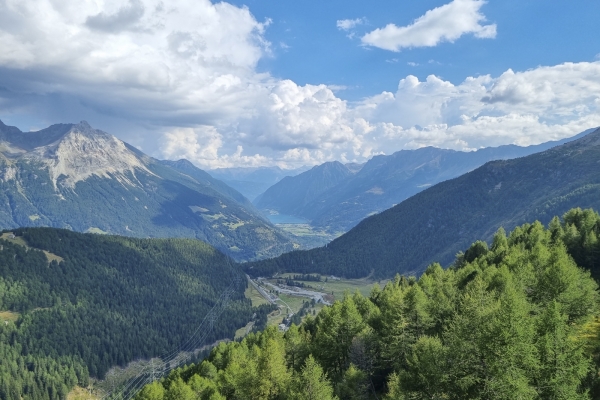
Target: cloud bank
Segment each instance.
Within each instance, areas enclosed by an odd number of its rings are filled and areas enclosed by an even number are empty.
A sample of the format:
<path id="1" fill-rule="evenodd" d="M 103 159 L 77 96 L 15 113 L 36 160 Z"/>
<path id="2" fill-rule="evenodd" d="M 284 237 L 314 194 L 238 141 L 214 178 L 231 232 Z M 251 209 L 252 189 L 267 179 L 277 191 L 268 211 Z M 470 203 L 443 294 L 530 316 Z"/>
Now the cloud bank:
<path id="1" fill-rule="evenodd" d="M 50 123 L 87 120 L 157 157 L 174 159 L 184 157 L 202 167 L 277 165 L 291 167 L 333 160 L 362 162 L 374 155 L 430 145 L 463 150 L 512 143 L 527 145 L 570 136 L 600 124 L 600 62 L 567 63 L 524 71 L 509 70 L 499 76 L 467 77 L 462 83 L 453 83 L 432 75 L 422 81 L 412 75 L 402 78 L 394 92 L 385 92 L 351 103 L 337 96 L 334 86 L 302 84 L 257 72 L 258 61 L 271 55 L 271 45 L 264 37 L 270 21 L 257 21 L 248 8 L 202 0 L 90 0 L 57 2 L 50 0 L 0 0 L 0 117 L 33 121 L 39 129 Z M 470 10 L 454 32 L 487 34 L 479 8 L 483 2 L 460 0 L 433 10 L 410 26 L 420 26 L 457 8 Z M 451 40 L 450 28 L 443 28 L 437 40 Z"/>
<path id="2" fill-rule="evenodd" d="M 486 2 L 482 0 L 453 0 L 452 2 L 428 11 L 408 26 L 399 27 L 393 24 L 389 24 L 383 28 L 379 28 L 364 35 L 361 39 L 362 43 L 366 45 L 397 52 L 404 48 L 425 47 L 433 47 L 442 42 L 452 42 L 466 34 L 472 34 L 478 38 L 496 38 L 496 24 L 482 25 L 486 20 L 485 16 L 479 11 Z"/>

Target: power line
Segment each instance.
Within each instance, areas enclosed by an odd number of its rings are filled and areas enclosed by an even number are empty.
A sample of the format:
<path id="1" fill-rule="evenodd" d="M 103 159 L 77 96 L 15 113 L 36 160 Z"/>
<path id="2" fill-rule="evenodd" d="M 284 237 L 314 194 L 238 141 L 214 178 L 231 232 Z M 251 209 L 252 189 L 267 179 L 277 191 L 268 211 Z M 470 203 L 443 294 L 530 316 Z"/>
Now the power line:
<path id="1" fill-rule="evenodd" d="M 214 329 L 215 324 L 229 305 L 236 291 L 240 289 L 243 282 L 243 278 L 238 271 L 234 270 L 229 257 L 225 258 L 228 266 L 233 275 L 233 278 L 229 286 L 223 290 L 214 305 L 204 317 L 190 338 L 176 349 L 158 358 L 158 362 L 151 359 L 149 365 L 145 365 L 135 376 L 129 379 L 117 390 L 113 390 L 101 398 L 104 400 L 110 399 L 119 400 L 129 400 L 135 396 L 144 386 L 161 378 L 193 357 L 196 351 L 201 348 L 203 343 Z"/>

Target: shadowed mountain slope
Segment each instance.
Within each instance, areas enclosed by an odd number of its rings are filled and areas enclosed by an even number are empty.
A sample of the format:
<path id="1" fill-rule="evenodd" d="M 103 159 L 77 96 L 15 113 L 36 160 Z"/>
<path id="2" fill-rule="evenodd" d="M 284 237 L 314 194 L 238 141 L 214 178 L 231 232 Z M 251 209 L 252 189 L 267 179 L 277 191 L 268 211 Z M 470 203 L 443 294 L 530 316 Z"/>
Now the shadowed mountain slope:
<path id="1" fill-rule="evenodd" d="M 287 185 L 295 190 L 282 190 L 283 181 L 275 185 L 267 191 L 269 201 L 265 202 L 262 196 L 255 204 L 260 209 L 268 209 L 291 214 L 309 220 L 312 226 L 333 232 L 348 231 L 366 217 L 387 209 L 437 183 L 460 176 L 492 160 L 512 159 L 533 154 L 584 136 L 593 130 L 589 130 L 572 138 L 526 147 L 511 145 L 482 149 L 471 152 L 465 152 L 429 147 L 413 150 L 403 150 L 388 156 L 376 156 L 369 160 L 357 173 L 347 175 L 345 179 L 316 195 L 301 191 L 310 187 L 306 181 L 309 177 L 307 172 L 292 178 L 296 184 L 292 185 L 291 177 Z M 310 200 L 298 204 L 298 198 Z"/>
<path id="2" fill-rule="evenodd" d="M 239 261 L 277 255 L 294 247 L 290 240 L 275 227 L 265 220 L 241 194 L 187 162 L 159 162 L 111 135 L 95 129 L 84 122 L 79 124 L 58 124 L 37 132 L 21 132 L 17 128 L 0 125 L 0 228 L 8 229 L 23 226 L 45 226 L 63 228 L 84 232 L 109 233 L 142 237 L 188 237 L 204 240 Z"/>
<path id="3" fill-rule="evenodd" d="M 600 128 L 582 138 L 542 152 L 518 159 L 489 162 L 473 171 L 457 178 L 440 183 L 415 195 L 390 209 L 366 219 L 348 232 L 324 247 L 307 251 L 295 251 L 270 260 L 246 264 L 246 270 L 253 275 L 268 275 L 277 271 L 316 272 L 353 277 L 365 276 L 373 272 L 376 277 L 388 277 L 398 273 L 421 273 L 428 264 L 437 261 L 446 265 L 452 261 L 455 255 L 477 239 L 489 239 L 499 227 L 509 230 L 527 221 L 539 220 L 546 224 L 554 215 L 561 215 L 573 207 L 600 209 Z"/>

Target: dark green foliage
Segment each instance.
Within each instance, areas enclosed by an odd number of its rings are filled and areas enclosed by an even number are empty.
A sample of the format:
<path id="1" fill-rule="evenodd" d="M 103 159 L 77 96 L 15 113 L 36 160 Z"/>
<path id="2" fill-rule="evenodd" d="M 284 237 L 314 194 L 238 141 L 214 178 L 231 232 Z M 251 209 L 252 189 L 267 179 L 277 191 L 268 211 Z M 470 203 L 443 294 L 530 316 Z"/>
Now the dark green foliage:
<path id="1" fill-rule="evenodd" d="M 253 331 L 261 331 L 265 329 L 267 325 L 268 319 L 268 314 L 278 309 L 276 305 L 268 303 L 270 304 L 263 304 L 258 306 L 254 308 L 255 316 L 255 322 L 253 326 Z"/>
<path id="2" fill-rule="evenodd" d="M 320 275 L 314 274 L 297 274 L 293 275 L 292 279 L 298 281 L 321 282 L 322 280 Z"/>
<path id="3" fill-rule="evenodd" d="M 543 152 L 514 160 L 490 162 L 479 168 L 458 178 L 440 183 L 377 215 L 367 218 L 350 231 L 324 247 L 306 251 L 294 251 L 273 259 L 250 263 L 245 268 L 249 274 L 255 276 L 269 276 L 276 272 L 318 273 L 349 277 L 364 277 L 373 272 L 375 277 L 390 277 L 397 273 L 406 274 L 421 274 L 432 261 L 449 266 L 457 253 L 478 239 L 488 241 L 501 226 L 509 230 L 528 221 L 538 220 L 547 225 L 554 215 L 561 215 L 574 207 L 600 209 L 600 129 L 582 138 Z M 591 236 L 579 239 L 579 246 L 593 246 L 599 236 Z M 599 257 L 595 253 L 589 256 L 597 263 Z"/>
<path id="4" fill-rule="evenodd" d="M 128 171 L 121 175 L 109 173 L 103 177 L 92 175 L 70 187 L 64 174 L 52 181 L 46 161 L 33 157 L 0 154 L 0 173 L 4 178 L 0 180 L 0 230 L 26 226 L 65 228 L 81 232 L 103 232 L 127 236 L 164 238 L 168 237 L 193 238 L 205 241 L 237 260 L 251 260 L 280 254 L 293 248 L 289 238 L 265 220 L 249 201 L 238 192 L 187 162 L 162 162 L 149 157 L 131 146 L 126 145 L 132 159 L 136 159 L 136 165 L 143 165 L 145 170 L 137 168 L 134 173 Z M 82 129 L 82 125 L 61 124 L 36 132 L 20 132 L 17 128 L 4 126 L 0 120 L 0 138 L 29 151 L 38 146 L 46 145 L 59 140 L 72 129 Z M 100 131 L 93 131 L 88 135 L 101 135 Z M 86 161 L 94 164 L 94 158 Z"/>
<path id="5" fill-rule="evenodd" d="M 49 384 L 70 389 L 74 383 L 84 382 L 88 375 L 102 377 L 110 367 L 125 364 L 135 359 L 161 355 L 183 344 L 192 334 L 223 291 L 230 285 L 234 277 L 240 274 L 227 257 L 205 243 L 190 239 L 141 239 L 76 233 L 52 228 L 23 228 L 13 231 L 31 247 L 30 249 L 0 239 L 0 310 L 20 311 L 22 315 L 15 325 L 0 326 L 0 337 L 8 338 L 10 345 L 2 348 L 9 355 L 0 358 L 0 369 L 9 368 L 13 359 L 30 367 L 11 370 L 12 381 L 18 382 L 24 394 L 31 387 L 26 369 L 44 370 L 51 367 L 54 379 L 39 387 L 40 394 L 28 398 L 40 399 L 52 390 Z M 246 324 L 252 317 L 250 302 L 244 298 L 243 287 L 238 287 L 228 308 L 217 321 L 205 344 L 227 337 L 232 338 L 236 329 Z M 43 252 L 34 249 L 43 249 L 63 258 L 61 262 L 48 262 Z M 72 369 L 78 377 L 74 381 Z M 0 373 L 2 380 L 8 375 Z"/>
<path id="6" fill-rule="evenodd" d="M 383 211 L 418 193 L 431 185 L 460 176 L 492 160 L 512 159 L 540 152 L 583 136 L 593 130 L 589 130 L 574 137 L 555 142 L 547 142 L 539 145 L 524 147 L 512 145 L 480 149 L 472 152 L 465 152 L 429 147 L 412 150 L 403 150 L 387 156 L 378 154 L 362 166 L 336 163 L 325 163 L 297 176 L 280 181 L 255 200 L 255 204 L 260 208 L 277 210 L 285 214 L 290 214 L 309 220 L 313 226 L 335 233 L 348 231 L 369 215 Z"/>
<path id="7" fill-rule="evenodd" d="M 77 384 L 88 385 L 88 373 L 80 357 L 65 356 L 54 358 L 42 355 L 24 354 L 22 345 L 17 342 L 18 330 L 14 324 L 8 324 L 0 323 L 0 399 L 13 400 L 19 400 L 23 398 L 32 399 L 64 399 L 72 387 Z"/>
<path id="8" fill-rule="evenodd" d="M 600 326 L 596 319 L 600 309 L 598 286 L 587 271 L 577 266 L 569 252 L 580 251 L 579 255 L 586 261 L 594 246 L 579 246 L 569 238 L 579 235 L 589 237 L 600 218 L 594 211 L 573 210 L 565 215 L 563 223 L 555 219 L 548 230 L 538 222 L 517 227 L 508 237 L 502 229 L 497 232 L 490 249 L 482 242 L 476 242 L 446 271 L 437 264 L 430 265 L 419 279 L 398 276 L 382 289 L 375 287 L 368 299 L 356 293 L 323 309 L 315 319 L 308 317 L 300 328 L 294 325 L 284 334 L 271 327 L 260 333 L 253 333 L 239 343 L 220 344 L 201 364 L 177 371 L 151 388 L 157 392 L 163 388 L 167 400 L 169 391 L 181 390 L 182 384 L 192 388 L 198 381 L 214 395 L 234 399 L 332 399 L 334 394 L 342 399 L 500 399 L 592 399 L 600 382 L 594 361 L 600 353 Z M 137 400 L 155 399 L 141 392 Z M 560 231 L 572 230 L 571 234 L 556 234 Z"/>

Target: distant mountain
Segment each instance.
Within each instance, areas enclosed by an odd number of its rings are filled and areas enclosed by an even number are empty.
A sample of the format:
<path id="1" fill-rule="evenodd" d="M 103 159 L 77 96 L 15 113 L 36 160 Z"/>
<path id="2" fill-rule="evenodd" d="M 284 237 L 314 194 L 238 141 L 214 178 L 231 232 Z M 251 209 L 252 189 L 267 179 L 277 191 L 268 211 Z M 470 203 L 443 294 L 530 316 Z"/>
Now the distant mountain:
<path id="1" fill-rule="evenodd" d="M 575 207 L 600 209 L 600 128 L 584 137 L 539 153 L 511 160 L 492 161 L 460 177 L 437 184 L 413 196 L 390 209 L 368 218 L 327 246 L 307 251 L 295 251 L 270 260 L 246 264 L 245 269 L 252 275 L 269 275 L 276 271 L 315 272 L 353 277 L 360 277 L 373 273 L 375 277 L 390 277 L 397 273 L 421 273 L 430 262 L 450 263 L 457 252 L 465 249 L 478 238 L 489 239 L 498 228 L 504 227 L 507 231 L 522 223 L 537 220 L 547 224 L 553 216 L 558 216 Z"/>
<path id="2" fill-rule="evenodd" d="M 213 177 L 224 182 L 241 193 L 249 199 L 253 200 L 271 186 L 275 184 L 287 176 L 295 176 L 309 169 L 311 167 L 301 167 L 296 169 L 286 170 L 276 167 L 240 167 L 236 168 L 220 168 L 208 171 Z"/>
<path id="3" fill-rule="evenodd" d="M 360 169 L 354 174 L 349 174 L 336 185 L 331 186 L 317 196 L 312 193 L 302 193 L 300 188 L 310 188 L 306 181 L 310 178 L 307 171 L 295 177 L 293 181 L 279 182 L 265 192 L 269 194 L 267 202 L 261 197 L 253 202 L 261 209 L 287 213 L 283 210 L 293 210 L 292 215 L 309 220 L 313 226 L 333 232 L 347 231 L 367 217 L 385 210 L 423 190 L 437 183 L 460 176 L 492 160 L 511 159 L 533 154 L 581 137 L 593 130 L 589 130 L 571 138 L 554 142 L 549 142 L 534 146 L 522 147 L 511 145 L 482 149 L 472 152 L 464 152 L 428 147 L 415 150 L 403 150 L 388 156 L 375 156 L 364 165 L 352 166 L 355 170 Z M 284 184 L 288 187 L 297 187 L 293 192 L 282 189 Z M 298 207 L 298 197 L 312 201 L 305 201 Z M 313 173 L 314 179 L 320 179 Z"/>
<path id="4" fill-rule="evenodd" d="M 252 203 L 241 193 L 222 181 L 214 178 L 207 172 L 197 167 L 189 161 L 185 159 L 181 159 L 176 161 L 168 160 L 161 160 L 160 163 L 166 165 L 183 173 L 189 176 L 198 182 L 207 186 L 210 186 L 219 192 L 226 195 L 232 199 L 246 207 L 252 209 L 253 207 Z"/>
<path id="5" fill-rule="evenodd" d="M 300 215 L 305 212 L 304 208 L 328 190 L 353 176 L 353 173 L 344 165 L 336 161 L 334 162 L 328 162 L 315 167 L 294 177 L 287 176 L 271 187 L 264 193 L 254 200 L 254 204 L 261 209 L 276 210 L 281 213 L 292 215 Z"/>
<path id="6" fill-rule="evenodd" d="M 23 132 L 0 122 L 0 228 L 6 229 L 21 226 L 45 226 L 65 228 L 83 232 L 109 233 L 142 237 L 189 237 L 204 240 L 238 260 L 247 260 L 278 254 L 294 246 L 285 235 L 265 220 L 241 194 L 185 161 L 163 162 L 154 159 L 107 133 L 94 129 L 84 122 L 77 124 L 60 124 L 35 132 Z"/>

